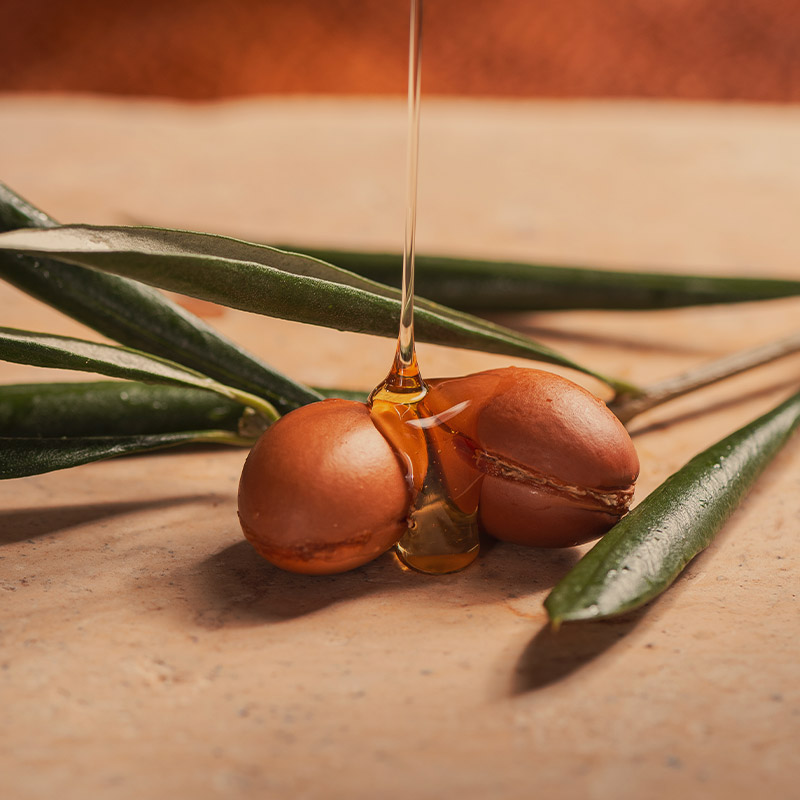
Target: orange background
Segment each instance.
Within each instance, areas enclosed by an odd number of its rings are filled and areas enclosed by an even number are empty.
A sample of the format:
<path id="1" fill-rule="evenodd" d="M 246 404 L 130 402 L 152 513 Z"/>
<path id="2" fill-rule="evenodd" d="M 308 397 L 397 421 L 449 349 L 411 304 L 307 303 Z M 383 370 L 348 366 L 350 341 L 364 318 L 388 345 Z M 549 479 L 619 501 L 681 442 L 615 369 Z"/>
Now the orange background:
<path id="1" fill-rule="evenodd" d="M 101 92 L 203 99 L 266 93 L 404 93 L 406 86 L 408 3 L 404 0 L 147 0 L 122 4 L 99 0 L 0 0 L 0 90 Z M 792 101 L 800 100 L 800 0 L 431 0 L 426 0 L 423 81 L 425 93 L 544 97 L 658 97 Z"/>

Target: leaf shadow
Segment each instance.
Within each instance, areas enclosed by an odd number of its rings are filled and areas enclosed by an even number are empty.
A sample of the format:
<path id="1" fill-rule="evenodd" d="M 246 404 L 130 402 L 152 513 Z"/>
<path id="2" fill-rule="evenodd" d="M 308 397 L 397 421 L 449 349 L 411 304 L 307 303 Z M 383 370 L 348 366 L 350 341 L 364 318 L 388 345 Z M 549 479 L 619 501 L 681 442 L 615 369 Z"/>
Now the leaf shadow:
<path id="1" fill-rule="evenodd" d="M 601 333 L 595 330 L 581 331 L 574 327 L 568 330 L 540 324 L 532 321 L 530 312 L 521 312 L 517 314 L 501 314 L 481 315 L 488 320 L 507 327 L 542 341 L 549 340 L 560 342 L 588 344 L 592 346 L 620 348 L 632 352 L 658 353 L 678 355 L 692 355 L 716 353 L 716 350 L 710 350 L 699 342 L 686 343 L 661 339 L 649 339 L 640 335 L 616 335 L 606 332 Z"/>
<path id="2" fill-rule="evenodd" d="M 213 493 L 172 496 L 151 500 L 119 501 L 85 504 L 22 508 L 0 511 L 0 546 L 12 544 L 60 532 L 86 524 L 137 512 L 193 504 L 203 501 L 227 499 L 227 496 Z"/>
<path id="3" fill-rule="evenodd" d="M 464 603 L 501 603 L 538 593 L 554 585 L 578 559 L 578 553 L 571 550 L 542 550 L 487 542 L 480 558 L 464 571 L 442 576 L 426 575 L 407 568 L 391 550 L 360 568 L 336 575 L 308 576 L 285 572 L 260 557 L 249 543 L 243 540 L 207 557 L 192 570 L 188 595 L 196 624 L 206 628 L 238 627 L 291 621 L 318 612 L 335 605 L 378 594 L 384 597 L 400 592 L 415 593 L 429 603 L 436 603 L 438 598 L 444 597 L 453 602 L 463 599 Z M 531 559 L 536 563 L 535 576 L 531 575 Z M 529 558 L 520 557 L 521 551 L 529 553 Z"/>
<path id="4" fill-rule="evenodd" d="M 637 427 L 635 423 L 627 426 L 628 432 L 632 438 L 653 433 L 670 428 L 676 425 L 698 419 L 709 414 L 726 410 L 747 402 L 771 395 L 778 391 L 796 389 L 798 382 L 797 378 L 791 379 L 784 378 L 752 389 L 748 391 L 728 396 L 711 403 L 676 414 L 665 419 L 659 420 Z"/>
<path id="5" fill-rule="evenodd" d="M 508 692 L 511 697 L 527 694 L 550 686 L 566 679 L 576 672 L 587 667 L 633 633 L 646 617 L 669 609 L 679 598 L 682 587 L 690 583 L 702 572 L 706 562 L 712 559 L 721 541 L 730 532 L 723 529 L 709 546 L 695 556 L 664 592 L 639 608 L 618 616 L 592 621 L 566 622 L 556 631 L 548 624 L 544 625 L 522 651 L 516 663 Z"/>
<path id="6" fill-rule="evenodd" d="M 588 622 L 564 623 L 557 632 L 548 624 L 541 628 L 519 656 L 513 672 L 509 694 L 517 696 L 538 690 L 563 680 L 575 672 L 585 667 L 610 649 L 634 630 L 648 611 L 646 607 L 617 618 Z"/>

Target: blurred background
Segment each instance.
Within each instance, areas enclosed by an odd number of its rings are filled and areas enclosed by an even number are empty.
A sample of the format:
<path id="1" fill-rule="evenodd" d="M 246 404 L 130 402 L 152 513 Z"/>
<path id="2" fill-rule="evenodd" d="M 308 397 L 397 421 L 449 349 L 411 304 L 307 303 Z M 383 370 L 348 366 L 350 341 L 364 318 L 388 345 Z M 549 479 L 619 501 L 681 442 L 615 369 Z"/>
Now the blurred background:
<path id="1" fill-rule="evenodd" d="M 64 91 L 181 98 L 199 100 L 263 94 L 402 94 L 406 89 L 408 0 L 148 0 L 122 4 L 98 0 L 0 0 L 0 91 Z M 429 94 L 513 97 L 640 97 L 794 102 L 800 100 L 800 0 L 454 0 L 425 0 L 424 89 Z"/>

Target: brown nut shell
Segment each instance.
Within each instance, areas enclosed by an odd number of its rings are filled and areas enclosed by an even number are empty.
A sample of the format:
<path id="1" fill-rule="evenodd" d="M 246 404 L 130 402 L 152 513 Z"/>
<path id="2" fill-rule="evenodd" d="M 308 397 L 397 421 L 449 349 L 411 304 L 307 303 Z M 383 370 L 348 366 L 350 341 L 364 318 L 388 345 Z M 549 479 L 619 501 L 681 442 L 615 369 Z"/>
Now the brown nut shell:
<path id="1" fill-rule="evenodd" d="M 239 487 L 239 516 L 244 535 L 263 557 L 285 570 L 308 574 L 330 574 L 352 569 L 378 557 L 400 539 L 405 531 L 410 494 L 398 457 L 372 422 L 366 404 L 342 400 L 327 400 L 301 407 L 280 419 L 255 444 L 244 466 Z"/>
<path id="2" fill-rule="evenodd" d="M 425 404 L 437 415 L 450 417 L 447 424 L 475 446 L 474 465 L 483 475 L 478 511 L 482 527 L 495 538 L 526 545 L 553 547 L 569 546 L 593 539 L 605 532 L 627 511 L 639 468 L 638 458 L 626 429 L 601 400 L 576 384 L 555 374 L 533 369 L 506 368 L 458 378 L 433 381 Z"/>
<path id="3" fill-rule="evenodd" d="M 482 487 L 479 509 L 479 519 L 482 529 L 497 539 L 527 546 L 554 548 L 574 546 L 602 536 L 622 517 L 624 510 L 609 513 L 575 504 L 571 499 L 549 493 L 521 483 L 487 477 Z"/>

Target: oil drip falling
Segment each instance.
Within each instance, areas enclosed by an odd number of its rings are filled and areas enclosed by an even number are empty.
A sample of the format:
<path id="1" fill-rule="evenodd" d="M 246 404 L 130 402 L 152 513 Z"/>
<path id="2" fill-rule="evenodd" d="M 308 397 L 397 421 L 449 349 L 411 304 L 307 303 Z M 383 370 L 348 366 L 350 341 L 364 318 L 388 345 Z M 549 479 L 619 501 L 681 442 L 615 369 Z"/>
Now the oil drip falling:
<path id="1" fill-rule="evenodd" d="M 466 495 L 453 497 L 442 467 L 442 460 L 456 458 L 457 443 L 445 423 L 426 408 L 425 401 L 428 389 L 421 377 L 415 352 L 413 313 L 418 151 L 421 75 L 422 0 L 411 0 L 411 17 L 409 59 L 407 184 L 401 315 L 397 347 L 392 367 L 386 379 L 371 393 L 369 401 L 373 420 L 403 459 L 414 500 L 407 531 L 397 546 L 398 555 L 405 564 L 419 571 L 435 574 L 445 574 L 463 569 L 477 557 L 479 547 L 476 502 L 465 500 Z"/>

